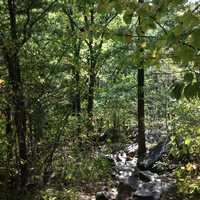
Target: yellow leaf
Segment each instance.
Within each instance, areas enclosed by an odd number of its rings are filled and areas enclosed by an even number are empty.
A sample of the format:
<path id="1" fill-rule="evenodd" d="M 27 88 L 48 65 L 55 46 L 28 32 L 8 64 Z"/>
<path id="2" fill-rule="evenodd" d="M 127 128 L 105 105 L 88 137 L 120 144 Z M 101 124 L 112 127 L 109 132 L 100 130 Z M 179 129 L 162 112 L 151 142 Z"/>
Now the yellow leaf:
<path id="1" fill-rule="evenodd" d="M 4 86 L 5 85 L 5 81 L 1 79 L 0 80 L 0 88 Z"/>
<path id="2" fill-rule="evenodd" d="M 153 50 L 152 54 L 152 58 L 156 58 L 157 56 L 157 51 L 155 50 Z"/>
<path id="3" fill-rule="evenodd" d="M 144 49 L 146 46 L 146 42 L 144 42 L 139 46 Z"/>
<path id="4" fill-rule="evenodd" d="M 193 163 L 189 163 L 186 165 L 186 169 L 188 172 L 192 172 L 192 171 L 197 169 L 197 164 Z"/>
<path id="5" fill-rule="evenodd" d="M 193 164 L 189 163 L 186 165 L 186 170 L 189 172 L 193 171 Z"/>
<path id="6" fill-rule="evenodd" d="M 5 81 L 1 79 L 0 80 L 0 85 L 6 84 L 5 83 Z"/>

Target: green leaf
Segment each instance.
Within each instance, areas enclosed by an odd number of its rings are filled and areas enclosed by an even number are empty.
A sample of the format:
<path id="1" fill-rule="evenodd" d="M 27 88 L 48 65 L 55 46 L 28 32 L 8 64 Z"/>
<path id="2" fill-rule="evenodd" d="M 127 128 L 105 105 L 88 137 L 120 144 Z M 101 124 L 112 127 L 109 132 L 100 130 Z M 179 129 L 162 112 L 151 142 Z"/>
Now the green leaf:
<path id="1" fill-rule="evenodd" d="M 195 97 L 200 98 L 200 82 L 196 81 L 198 82 L 194 82 L 193 85 L 195 93 Z"/>
<path id="2" fill-rule="evenodd" d="M 193 27 L 199 24 L 199 20 L 197 16 L 193 13 L 191 11 L 187 11 L 189 12 L 184 13 L 184 15 L 180 17 L 179 18 L 180 22 L 185 26 L 189 28 L 189 27 Z"/>
<path id="3" fill-rule="evenodd" d="M 150 29 L 155 29 L 156 27 L 155 23 L 154 22 L 151 18 L 147 17 L 143 17 L 141 21 L 142 30 L 145 32 Z"/>
<path id="4" fill-rule="evenodd" d="M 173 31 L 176 37 L 178 37 L 182 34 L 183 30 L 183 26 L 181 25 L 176 26 L 173 30 Z"/>
<path id="5" fill-rule="evenodd" d="M 185 144 L 186 145 L 190 145 L 192 141 L 191 138 L 192 137 L 187 136 L 189 137 L 186 137 L 184 142 Z"/>
<path id="6" fill-rule="evenodd" d="M 189 61 L 193 61 L 194 55 L 195 54 L 194 49 L 191 48 L 187 46 L 182 45 L 180 46 L 176 49 L 175 50 L 176 59 L 182 61 L 184 63 L 188 63 Z"/>
<path id="7" fill-rule="evenodd" d="M 188 72 L 186 73 L 185 73 L 184 77 L 184 81 L 191 83 L 192 82 L 194 78 L 194 74 L 192 72 Z"/>
<path id="8" fill-rule="evenodd" d="M 194 98 L 198 96 L 198 91 L 199 87 L 197 82 L 193 83 L 191 83 L 187 85 L 184 89 L 184 96 L 188 99 Z"/>
<path id="9" fill-rule="evenodd" d="M 127 11 L 126 11 L 123 17 L 123 19 L 126 24 L 130 24 L 132 20 L 133 14 L 133 12 Z"/>
<path id="10" fill-rule="evenodd" d="M 116 30 L 111 30 L 110 32 L 106 33 L 106 37 L 107 39 L 111 39 L 115 41 L 123 42 L 127 43 L 131 43 L 133 38 L 132 35 L 132 33 L 126 28 L 128 27 L 121 27 Z"/>
<path id="11" fill-rule="evenodd" d="M 118 13 L 121 13 L 123 10 L 123 6 L 122 8 L 123 4 L 119 1 L 121 0 L 116 0 L 112 2 L 113 4 L 113 6 Z"/>
<path id="12" fill-rule="evenodd" d="M 108 2 L 110 1 L 105 0 L 102 0 L 100 1 L 99 2 L 99 3 L 97 7 L 98 12 L 103 13 L 105 13 L 112 9 L 112 4 Z"/>
<path id="13" fill-rule="evenodd" d="M 192 45 L 197 48 L 200 48 L 200 29 L 195 29 L 197 30 L 193 30 L 195 31 L 191 34 L 192 38 Z"/>
<path id="14" fill-rule="evenodd" d="M 185 85 L 184 82 L 180 81 L 179 81 L 175 83 L 173 88 L 171 92 L 171 96 L 177 99 L 178 100 L 182 97 L 183 91 Z"/>
<path id="15" fill-rule="evenodd" d="M 166 39 L 168 44 L 170 45 L 176 43 L 177 41 L 176 35 L 175 35 L 173 31 L 170 31 L 168 34 Z"/>

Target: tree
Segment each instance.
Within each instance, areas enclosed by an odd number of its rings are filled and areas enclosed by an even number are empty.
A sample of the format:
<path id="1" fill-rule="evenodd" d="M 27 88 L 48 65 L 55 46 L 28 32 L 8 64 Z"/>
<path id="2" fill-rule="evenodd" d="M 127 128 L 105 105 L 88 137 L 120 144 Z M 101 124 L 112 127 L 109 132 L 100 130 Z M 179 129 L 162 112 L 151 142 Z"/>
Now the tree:
<path id="1" fill-rule="evenodd" d="M 1 34 L 0 42 L 2 45 L 2 50 L 4 57 L 5 65 L 7 66 L 8 74 L 8 80 L 11 87 L 11 107 L 13 110 L 14 125 L 18 139 L 19 161 L 20 169 L 20 176 L 21 186 L 23 189 L 26 185 L 28 178 L 28 161 L 26 141 L 26 120 L 26 100 L 24 96 L 24 84 L 22 78 L 22 70 L 20 56 L 20 52 L 26 42 L 31 38 L 33 29 L 36 24 L 43 18 L 45 14 L 49 11 L 56 1 L 55 1 L 46 7 L 43 7 L 43 11 L 38 14 L 34 13 L 33 9 L 38 6 L 38 3 L 43 6 L 43 2 L 39 2 L 35 3 L 32 1 L 18 2 L 15 0 L 9 0 L 6 2 L 1 2 L 1 6 L 4 10 L 4 14 L 2 17 L 7 23 L 5 27 L 1 26 L 2 29 Z M 21 16 L 22 21 L 18 20 Z M 8 121 L 10 118 L 8 116 Z"/>
<path id="2" fill-rule="evenodd" d="M 82 44 L 82 49 L 88 53 L 86 57 L 86 61 L 88 66 L 87 73 L 88 73 L 87 82 L 88 87 L 87 94 L 87 108 L 86 108 L 89 120 L 88 121 L 88 128 L 92 130 L 93 113 L 95 93 L 96 82 L 96 78 L 98 71 L 100 67 L 100 57 L 102 53 L 102 46 L 104 42 L 104 39 L 107 28 L 114 19 L 116 17 L 116 13 L 109 13 L 104 15 L 100 14 L 96 8 L 98 4 L 94 2 L 87 1 L 83 2 L 78 1 L 73 4 L 67 3 L 64 4 L 64 11 L 67 15 L 71 24 L 71 28 L 72 32 L 76 32 L 77 36 L 76 35 L 76 40 L 82 40 L 84 43 L 84 47 Z M 79 80 L 80 73 L 75 73 L 76 80 Z M 81 15 L 74 16 L 76 12 L 80 12 Z M 77 93 L 76 99 L 79 100 L 80 95 Z M 78 60 L 79 55 L 75 55 Z M 66 10 L 65 5 L 67 8 Z M 81 49 L 78 50 L 81 51 Z"/>
<path id="3" fill-rule="evenodd" d="M 146 153 L 145 136 L 145 125 L 144 118 L 145 120 L 144 111 L 144 70 L 143 65 L 144 61 L 142 60 L 145 58 L 142 58 L 141 62 L 140 60 L 140 65 L 138 71 L 138 154 L 139 158 L 143 158 Z M 143 16 L 139 16 L 138 21 L 139 19 L 139 25 L 138 23 L 139 28 L 139 30 L 142 25 L 141 18 Z M 144 36 L 142 28 L 139 31 L 139 33 L 142 33 L 137 35 L 140 37 Z M 139 0 L 139 4 L 143 4 L 144 2 L 143 0 Z M 140 50 L 142 54 L 143 51 L 142 44 L 140 44 L 141 48 Z"/>

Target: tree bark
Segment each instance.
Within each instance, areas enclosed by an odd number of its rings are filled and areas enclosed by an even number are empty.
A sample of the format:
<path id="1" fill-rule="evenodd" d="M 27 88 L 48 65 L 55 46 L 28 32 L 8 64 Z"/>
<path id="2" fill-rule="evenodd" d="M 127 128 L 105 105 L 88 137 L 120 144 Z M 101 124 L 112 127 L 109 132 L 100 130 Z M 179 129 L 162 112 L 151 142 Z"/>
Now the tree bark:
<path id="1" fill-rule="evenodd" d="M 90 31 L 89 36 L 89 40 L 88 44 L 89 50 L 89 62 L 90 66 L 89 71 L 89 76 L 88 93 L 87 105 L 88 121 L 88 129 L 89 131 L 93 130 L 93 122 L 92 124 L 93 118 L 94 98 L 95 87 L 96 81 L 96 69 L 97 55 L 95 58 L 96 51 L 95 53 L 94 46 L 94 38 L 93 31 Z M 90 25 L 92 26 L 94 23 L 94 12 L 93 8 L 90 12 Z M 87 17 L 85 15 L 85 22 L 88 27 L 89 30 L 89 26 Z"/>
<path id="2" fill-rule="evenodd" d="M 140 65 L 138 71 L 138 157 L 142 159 L 145 156 L 146 152 L 145 135 L 145 122 L 144 105 L 144 75 L 143 60 L 141 60 Z M 141 16 L 139 16 L 139 27 L 141 24 Z M 145 1 L 143 0 L 142 0 L 137 1 L 141 4 Z M 143 49 L 141 49 L 140 51 L 142 54 L 143 50 Z M 141 36 L 140 34 L 139 36 Z M 141 31 L 142 33 L 142 30 Z"/>
<path id="3" fill-rule="evenodd" d="M 145 153 L 146 153 L 145 136 L 145 126 L 144 117 L 145 119 L 144 112 L 144 70 L 145 69 L 141 68 L 139 69 L 138 70 L 138 157 L 144 157 Z"/>
<path id="4" fill-rule="evenodd" d="M 80 72 L 78 71 L 75 73 L 76 87 L 75 101 L 76 103 L 75 102 L 76 106 L 76 110 L 75 110 L 78 117 L 80 115 L 81 111 L 81 103 L 80 88 Z"/>
<path id="5" fill-rule="evenodd" d="M 81 103 L 80 86 L 80 71 L 79 69 L 80 55 L 81 42 L 79 39 L 78 41 L 74 41 L 76 42 L 74 46 L 74 61 L 76 65 L 74 71 L 73 70 L 74 80 L 74 87 L 75 85 L 74 92 L 74 111 L 75 115 L 80 116 L 81 110 Z"/>
<path id="6" fill-rule="evenodd" d="M 95 66 L 91 65 L 90 68 L 89 82 L 88 91 L 88 102 L 87 109 L 88 115 L 91 119 L 93 115 L 94 99 L 94 93 L 95 81 L 96 77 L 95 72 Z"/>
<path id="7" fill-rule="evenodd" d="M 8 144 L 7 147 L 7 161 L 9 167 L 9 164 L 13 156 L 13 151 L 12 153 L 13 147 L 13 133 L 12 126 L 11 111 L 10 105 L 7 105 L 6 109 L 5 110 L 6 126 L 5 131 L 7 139 Z"/>
<path id="8" fill-rule="evenodd" d="M 6 57 L 8 71 L 10 83 L 12 87 L 12 101 L 14 113 L 14 121 L 15 129 L 17 134 L 18 142 L 18 146 L 20 162 L 20 173 L 21 187 L 24 188 L 27 182 L 28 174 L 28 162 L 27 158 L 26 137 L 26 124 L 25 109 L 25 105 L 23 91 L 23 85 L 21 79 L 21 72 L 20 68 L 18 50 L 17 46 L 18 38 L 17 34 L 16 15 L 16 1 L 14 0 L 8 0 L 8 6 L 10 21 L 10 34 L 12 46 L 12 48 L 5 53 Z"/>

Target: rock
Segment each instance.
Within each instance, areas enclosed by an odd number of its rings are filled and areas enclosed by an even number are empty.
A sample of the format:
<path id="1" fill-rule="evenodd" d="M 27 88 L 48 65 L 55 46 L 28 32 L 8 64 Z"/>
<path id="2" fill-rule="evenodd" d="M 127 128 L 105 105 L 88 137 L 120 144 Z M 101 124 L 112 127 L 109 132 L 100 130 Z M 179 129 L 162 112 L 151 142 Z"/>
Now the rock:
<path id="1" fill-rule="evenodd" d="M 160 180 L 158 179 L 157 181 L 153 182 L 151 182 L 145 183 L 141 181 L 139 184 L 137 189 L 134 195 L 134 196 L 138 198 L 136 199 L 143 200 L 141 199 L 147 200 L 145 199 L 154 200 L 159 200 L 162 193 L 162 185 Z"/>
<path id="2" fill-rule="evenodd" d="M 130 175 L 131 174 L 126 174 L 124 173 L 120 180 L 119 186 L 118 187 L 118 191 L 117 200 L 127 200 L 131 199 L 138 200 L 159 200 L 163 194 L 167 192 L 171 185 L 171 184 L 168 179 L 167 180 L 165 176 L 160 176 L 157 174 L 150 171 L 141 171 L 137 168 L 135 168 L 135 171 Z"/>
<path id="3" fill-rule="evenodd" d="M 121 164 L 125 165 L 127 157 L 126 153 L 122 151 L 123 152 L 119 152 L 116 156 L 116 161 L 121 163 Z"/>
<path id="4" fill-rule="evenodd" d="M 160 158 L 161 160 L 162 155 L 167 152 L 167 147 L 166 147 L 168 143 L 169 140 L 167 139 L 163 142 L 161 142 L 157 145 L 151 149 L 150 150 L 145 159 L 142 161 L 138 163 L 138 167 L 142 170 L 148 170 L 152 168 L 155 162 L 159 160 Z"/>
<path id="5" fill-rule="evenodd" d="M 99 191 L 101 192 L 97 192 L 96 195 L 96 200 L 110 200 L 110 196 L 108 192 L 106 191 Z"/>
<path id="6" fill-rule="evenodd" d="M 138 145 L 139 144 L 135 143 L 133 144 L 132 144 L 125 148 L 125 151 L 127 155 L 128 156 L 133 158 L 136 154 L 137 153 Z"/>
<path id="7" fill-rule="evenodd" d="M 139 176 L 140 180 L 145 181 L 143 182 L 147 182 L 154 181 L 158 176 L 158 175 L 149 171 L 139 171 Z"/>
<path id="8" fill-rule="evenodd" d="M 160 200 L 162 196 L 166 194 L 175 186 L 175 182 L 166 177 L 168 175 L 159 176 L 150 172 L 151 174 L 150 176 L 152 181 L 148 182 L 139 181 L 137 190 L 136 191 L 134 194 L 134 199 L 139 200 Z"/>
<path id="9" fill-rule="evenodd" d="M 149 196 L 145 197 L 134 197 L 134 200 L 154 200 L 152 196 L 148 197 Z"/>
<path id="10" fill-rule="evenodd" d="M 133 174 L 130 176 L 124 177 L 124 178 L 120 180 L 120 182 L 118 186 L 118 191 L 117 200 L 124 200 L 128 199 L 127 200 L 132 197 L 137 188 L 138 184 L 138 177 L 137 177 Z"/>
<path id="11" fill-rule="evenodd" d="M 115 172 L 115 177 L 119 182 L 117 190 L 118 192 L 116 199 L 117 200 L 159 200 L 164 194 L 168 193 L 169 189 L 173 183 L 164 176 L 162 178 L 161 174 L 154 173 L 150 171 L 155 164 L 157 162 L 161 159 L 163 155 L 167 153 L 167 146 L 169 139 L 165 139 L 165 140 L 154 147 L 150 150 L 146 157 L 143 161 L 137 163 L 138 160 L 136 156 L 134 156 L 137 151 L 137 144 L 130 145 L 126 148 L 122 150 L 117 153 L 110 156 L 109 157 L 114 165 L 115 163 L 116 174 Z M 99 194 L 99 200 L 104 200 L 108 197 L 104 195 L 103 196 Z"/>
<path id="12" fill-rule="evenodd" d="M 133 196 L 134 192 L 132 189 L 133 188 L 129 185 L 121 182 L 118 187 L 118 194 L 116 200 L 127 200 L 131 198 Z"/>

